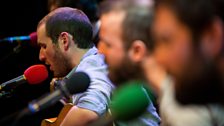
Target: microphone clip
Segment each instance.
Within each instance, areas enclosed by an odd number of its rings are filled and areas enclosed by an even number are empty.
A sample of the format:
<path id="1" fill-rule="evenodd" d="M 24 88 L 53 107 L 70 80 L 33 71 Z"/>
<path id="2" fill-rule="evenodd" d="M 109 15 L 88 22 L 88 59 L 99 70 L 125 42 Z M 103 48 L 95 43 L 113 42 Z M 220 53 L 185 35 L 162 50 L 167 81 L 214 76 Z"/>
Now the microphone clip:
<path id="1" fill-rule="evenodd" d="M 66 86 L 65 87 L 66 83 L 65 80 L 66 82 L 67 78 L 62 79 L 64 80 L 57 80 L 54 82 L 55 86 L 55 88 L 60 90 L 62 92 L 66 99 L 66 102 L 68 100 L 69 101 L 71 97 L 70 98 L 71 95 L 68 90 Z"/>

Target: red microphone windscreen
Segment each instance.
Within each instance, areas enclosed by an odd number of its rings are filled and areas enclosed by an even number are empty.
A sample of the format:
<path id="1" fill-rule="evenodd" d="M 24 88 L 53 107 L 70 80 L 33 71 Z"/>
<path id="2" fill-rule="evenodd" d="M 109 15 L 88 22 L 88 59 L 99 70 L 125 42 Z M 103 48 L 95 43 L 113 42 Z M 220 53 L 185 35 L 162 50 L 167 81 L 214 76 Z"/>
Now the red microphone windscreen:
<path id="1" fill-rule="evenodd" d="M 37 33 L 35 32 L 33 32 L 29 34 L 30 38 L 30 42 L 31 46 L 37 47 Z"/>
<path id="2" fill-rule="evenodd" d="M 34 65 L 25 70 L 24 75 L 29 84 L 37 84 L 42 82 L 47 79 L 48 75 L 48 73 L 47 68 L 43 65 Z"/>

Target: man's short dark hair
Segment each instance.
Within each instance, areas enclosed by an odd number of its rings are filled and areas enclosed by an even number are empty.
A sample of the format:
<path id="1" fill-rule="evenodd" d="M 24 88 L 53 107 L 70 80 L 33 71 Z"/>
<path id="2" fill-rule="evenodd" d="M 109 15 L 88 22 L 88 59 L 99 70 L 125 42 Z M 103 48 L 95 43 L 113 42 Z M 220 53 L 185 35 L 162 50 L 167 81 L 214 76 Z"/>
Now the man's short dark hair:
<path id="1" fill-rule="evenodd" d="M 87 16 L 80 10 L 68 7 L 62 7 L 53 11 L 46 16 L 39 22 L 38 26 L 44 23 L 46 24 L 45 28 L 46 28 L 46 35 L 52 39 L 53 43 L 57 43 L 59 35 L 63 32 L 67 32 L 73 36 L 73 39 L 75 43 L 78 47 L 79 48 L 85 49 L 90 48 L 93 46 L 92 39 L 92 26 Z"/>
<path id="2" fill-rule="evenodd" d="M 53 5 L 56 5 L 58 7 L 67 7 L 76 8 L 81 10 L 87 15 L 91 22 L 94 22 L 98 20 L 99 16 L 98 9 L 98 4 L 102 1 L 100 0 L 48 0 L 48 8 L 50 11 L 50 7 Z"/>

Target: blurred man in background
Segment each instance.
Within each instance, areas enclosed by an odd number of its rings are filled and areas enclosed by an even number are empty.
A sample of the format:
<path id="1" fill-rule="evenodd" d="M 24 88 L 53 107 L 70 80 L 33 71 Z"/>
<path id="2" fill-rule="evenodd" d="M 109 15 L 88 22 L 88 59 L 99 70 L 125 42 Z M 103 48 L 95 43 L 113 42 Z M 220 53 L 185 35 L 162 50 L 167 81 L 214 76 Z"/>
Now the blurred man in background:
<path id="1" fill-rule="evenodd" d="M 223 91 L 224 89 L 223 74 L 224 70 L 223 57 L 224 38 L 223 33 L 223 21 L 224 17 L 223 13 L 224 4 L 224 0 L 158 0 L 156 3 L 154 24 L 152 30 L 155 46 L 154 52 L 156 61 L 160 64 L 155 63 L 151 68 L 152 69 L 158 67 L 157 72 L 159 76 L 153 78 L 150 72 L 150 59 L 148 59 L 148 64 L 144 64 L 147 69 L 149 80 L 154 80 L 157 84 L 157 89 L 162 89 L 161 93 L 163 96 L 161 105 L 162 119 L 165 125 L 181 126 L 186 125 L 197 126 L 201 125 L 205 126 L 224 125 Z M 172 79 L 166 78 L 166 74 L 171 75 Z M 151 69 L 151 73 L 156 72 L 152 70 Z M 162 84 L 166 83 L 165 86 Z"/>
<path id="2" fill-rule="evenodd" d="M 101 53 L 105 54 L 106 60 L 108 64 L 109 72 L 109 77 L 112 81 L 112 82 L 118 86 L 127 81 L 134 80 L 141 80 L 144 84 L 144 78 L 143 71 L 141 65 L 142 62 L 147 55 L 150 55 L 152 46 L 151 40 L 151 36 L 149 36 L 149 28 L 151 27 L 152 15 L 152 11 L 148 11 L 152 4 L 152 1 L 148 0 L 115 0 L 111 1 L 107 0 L 102 4 L 101 13 L 101 17 L 100 19 L 102 23 L 100 30 L 100 39 L 99 48 Z M 124 126 L 158 126 L 160 122 L 160 118 L 153 104 L 153 99 L 150 99 L 150 104 L 148 107 L 146 112 L 140 117 L 136 119 L 130 121 L 124 122 L 116 122 L 117 125 Z"/>
<path id="3" fill-rule="evenodd" d="M 196 104 L 219 103 L 223 103 L 223 98 L 220 98 L 224 95 L 223 90 L 224 90 L 223 81 L 223 51 L 224 45 L 223 26 L 224 16 L 223 14 L 224 0 L 198 0 L 194 1 L 184 0 L 160 0 L 156 6 L 155 23 L 153 31 L 156 44 L 155 49 L 155 55 L 157 60 L 175 79 L 175 85 L 176 97 L 178 101 L 184 104 Z M 167 22 L 163 22 L 165 18 Z"/>
<path id="4" fill-rule="evenodd" d="M 68 77 L 75 72 L 80 71 L 84 71 L 89 75 L 91 79 L 91 83 L 87 91 L 83 93 L 73 95 L 73 104 L 76 106 L 73 106 L 66 116 L 61 125 L 64 126 L 79 126 L 85 125 L 91 121 L 95 120 L 100 116 L 107 112 L 108 104 L 113 87 L 113 86 L 107 78 L 106 73 L 106 66 L 104 62 L 104 57 L 98 53 L 98 52 L 92 41 L 92 29 L 91 24 L 87 16 L 80 10 L 67 7 L 63 7 L 54 10 L 44 17 L 39 23 L 37 29 L 38 39 L 38 43 L 41 47 L 40 50 L 39 59 L 49 66 L 51 71 L 53 71 L 54 77 Z"/>

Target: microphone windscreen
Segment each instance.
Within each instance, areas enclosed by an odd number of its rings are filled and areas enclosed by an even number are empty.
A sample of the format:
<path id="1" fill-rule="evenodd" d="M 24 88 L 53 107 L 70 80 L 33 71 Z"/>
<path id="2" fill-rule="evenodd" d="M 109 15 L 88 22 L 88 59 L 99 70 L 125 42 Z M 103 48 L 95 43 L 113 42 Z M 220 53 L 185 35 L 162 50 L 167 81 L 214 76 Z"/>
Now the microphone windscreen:
<path id="1" fill-rule="evenodd" d="M 71 93 L 69 94 L 73 94 L 80 93 L 86 91 L 90 84 L 90 78 L 86 73 L 82 72 L 75 72 L 77 73 L 73 73 L 66 81 L 65 79 L 66 83 L 66 86 L 68 90 Z"/>
<path id="2" fill-rule="evenodd" d="M 30 40 L 31 47 L 32 46 L 37 47 L 37 33 L 35 32 L 33 32 L 29 34 Z"/>
<path id="3" fill-rule="evenodd" d="M 141 82 L 136 81 L 132 81 L 127 83 L 126 83 L 120 87 L 116 90 L 115 91 L 110 104 L 111 112 L 112 115 L 115 120 L 126 121 L 131 120 L 138 117 L 139 116 L 144 112 L 145 112 L 150 102 L 150 100 L 147 92 L 140 83 Z"/>
<path id="4" fill-rule="evenodd" d="M 26 79 L 29 84 L 37 84 L 42 82 L 48 78 L 48 71 L 46 67 L 44 65 L 38 64 L 39 65 L 34 65 L 25 70 L 24 75 Z"/>

